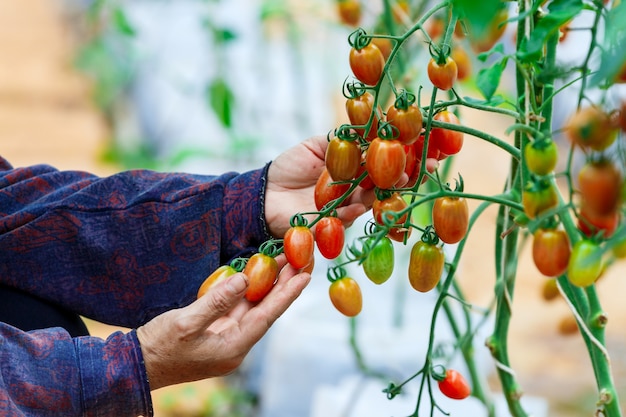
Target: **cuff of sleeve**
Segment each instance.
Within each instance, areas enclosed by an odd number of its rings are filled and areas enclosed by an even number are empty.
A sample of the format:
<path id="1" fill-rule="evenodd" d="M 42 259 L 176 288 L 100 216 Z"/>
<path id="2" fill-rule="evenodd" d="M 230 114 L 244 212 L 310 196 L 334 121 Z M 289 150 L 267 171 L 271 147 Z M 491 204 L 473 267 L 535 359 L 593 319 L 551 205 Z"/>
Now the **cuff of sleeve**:
<path id="1" fill-rule="evenodd" d="M 113 334 L 104 341 L 96 338 L 75 338 L 77 355 L 81 372 L 81 380 L 85 415 L 92 416 L 133 415 L 149 417 L 153 415 L 152 399 L 142 354 L 135 329 L 127 333 L 117 332 Z"/>

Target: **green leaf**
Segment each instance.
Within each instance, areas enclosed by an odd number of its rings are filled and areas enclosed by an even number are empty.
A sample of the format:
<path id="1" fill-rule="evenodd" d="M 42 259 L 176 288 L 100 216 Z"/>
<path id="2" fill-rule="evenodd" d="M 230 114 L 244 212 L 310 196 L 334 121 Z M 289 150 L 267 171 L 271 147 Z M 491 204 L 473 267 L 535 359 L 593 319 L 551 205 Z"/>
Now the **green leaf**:
<path id="1" fill-rule="evenodd" d="M 207 87 L 207 99 L 211 107 L 219 119 L 225 127 L 231 127 L 232 123 L 231 115 L 234 101 L 234 95 L 225 81 L 221 78 L 217 78 Z"/>
<path id="2" fill-rule="evenodd" d="M 583 4 L 582 0 L 552 0 L 548 7 L 548 13 L 539 18 L 528 40 L 524 43 L 518 56 L 522 62 L 529 62 L 536 61 L 539 57 L 543 47 L 549 37 L 557 33 L 562 26 L 581 12 L 583 8 Z"/>
<path id="3" fill-rule="evenodd" d="M 452 7 L 459 17 L 462 17 L 468 25 L 473 37 L 480 39 L 487 35 L 491 27 L 491 23 L 497 13 L 502 7 L 503 3 L 502 0 L 452 0 Z"/>
<path id="4" fill-rule="evenodd" d="M 499 85 L 502 74 L 506 66 L 507 61 L 507 57 L 503 57 L 503 58 L 493 63 L 492 66 L 482 69 L 478 72 L 476 81 L 477 87 L 481 92 L 488 102 L 490 101 L 494 95 Z"/>
<path id="5" fill-rule="evenodd" d="M 118 32 L 127 36 L 135 36 L 136 33 L 133 27 L 129 21 L 125 13 L 122 8 L 116 7 L 113 11 L 113 22 L 114 28 L 116 28 Z"/>

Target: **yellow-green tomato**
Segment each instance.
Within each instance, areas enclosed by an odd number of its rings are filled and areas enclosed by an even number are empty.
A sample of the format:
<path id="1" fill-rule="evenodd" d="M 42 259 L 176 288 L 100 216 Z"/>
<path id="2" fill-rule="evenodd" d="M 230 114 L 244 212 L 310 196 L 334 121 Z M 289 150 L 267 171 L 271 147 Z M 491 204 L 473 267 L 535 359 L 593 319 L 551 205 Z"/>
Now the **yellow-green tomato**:
<path id="1" fill-rule="evenodd" d="M 582 239 L 575 243 L 572 251 L 568 265 L 567 275 L 570 282 L 574 285 L 580 287 L 586 287 L 593 284 L 601 275 L 603 268 L 602 252 L 597 243 L 587 239 Z"/>
<path id="2" fill-rule="evenodd" d="M 524 157 L 529 171 L 537 175 L 543 176 L 552 172 L 556 166 L 558 158 L 558 150 L 556 144 L 551 139 L 545 139 L 543 140 L 535 140 L 537 141 L 527 143 L 524 148 Z"/>
<path id="3" fill-rule="evenodd" d="M 362 308 L 362 295 L 360 287 L 356 281 L 349 277 L 342 277 L 332 282 L 329 289 L 329 296 L 334 307 L 341 313 L 349 317 L 353 317 L 359 314 Z"/>
<path id="4" fill-rule="evenodd" d="M 445 260 L 443 250 L 440 246 L 420 240 L 414 244 L 411 251 L 408 271 L 409 281 L 412 287 L 416 290 L 422 292 L 428 292 L 436 286 L 442 276 Z"/>

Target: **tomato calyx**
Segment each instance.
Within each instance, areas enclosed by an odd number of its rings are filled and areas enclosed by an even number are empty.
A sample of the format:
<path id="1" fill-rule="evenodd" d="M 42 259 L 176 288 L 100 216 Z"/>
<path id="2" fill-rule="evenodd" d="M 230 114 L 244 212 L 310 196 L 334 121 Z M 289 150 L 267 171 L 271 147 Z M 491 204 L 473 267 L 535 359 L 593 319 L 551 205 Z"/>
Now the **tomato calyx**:
<path id="1" fill-rule="evenodd" d="M 425 243 L 433 246 L 438 245 L 440 240 L 433 226 L 429 225 L 430 226 L 427 226 L 423 233 L 421 237 L 421 241 Z"/>
<path id="2" fill-rule="evenodd" d="M 394 103 L 394 107 L 399 110 L 407 110 L 411 105 L 415 103 L 416 99 L 416 95 L 403 89 L 398 93 L 398 94 Z"/>
<path id="3" fill-rule="evenodd" d="M 394 140 L 398 138 L 400 133 L 397 127 L 387 121 L 381 121 L 379 124 L 378 137 L 383 140 Z"/>
<path id="4" fill-rule="evenodd" d="M 360 137 L 354 129 L 352 125 L 344 124 L 336 128 L 334 132 L 334 136 L 342 140 L 353 142 L 351 141 L 357 141 Z M 328 141 L 332 140 L 330 133 L 327 136 Z"/>
<path id="5" fill-rule="evenodd" d="M 430 374 L 433 379 L 438 382 L 445 380 L 446 376 L 447 369 L 442 365 L 435 365 L 430 368 Z"/>
<path id="6" fill-rule="evenodd" d="M 290 220 L 290 226 L 293 227 L 297 227 L 302 226 L 307 227 L 308 225 L 308 220 L 304 217 L 302 213 L 298 213 L 293 216 Z"/>
<path id="7" fill-rule="evenodd" d="M 249 258 L 239 257 L 232 259 L 229 266 L 237 272 L 242 272 L 244 269 L 246 265 Z"/>
<path id="8" fill-rule="evenodd" d="M 364 29 L 358 28 L 349 35 L 348 39 L 349 45 L 357 50 L 360 50 L 369 45 L 371 41 L 371 37 L 367 35 Z"/>
<path id="9" fill-rule="evenodd" d="M 348 81 L 346 78 L 342 91 L 343 96 L 347 99 L 355 99 L 360 97 L 366 93 L 369 89 L 366 85 L 359 81 Z"/>
<path id="10" fill-rule="evenodd" d="M 429 51 L 431 56 L 440 67 L 446 64 L 451 52 L 451 48 L 449 45 L 445 44 L 440 47 L 436 46 L 432 41 L 429 45 Z"/>
<path id="11" fill-rule="evenodd" d="M 327 273 L 327 277 L 328 281 L 332 283 L 341 279 L 345 277 L 347 277 L 347 273 L 344 267 L 340 265 L 335 265 L 337 266 L 330 267 L 328 268 Z"/>
<path id="12" fill-rule="evenodd" d="M 279 255 L 283 252 L 283 248 L 281 244 L 280 245 L 280 240 L 271 239 L 262 243 L 259 247 L 258 252 L 264 255 L 274 258 Z"/>

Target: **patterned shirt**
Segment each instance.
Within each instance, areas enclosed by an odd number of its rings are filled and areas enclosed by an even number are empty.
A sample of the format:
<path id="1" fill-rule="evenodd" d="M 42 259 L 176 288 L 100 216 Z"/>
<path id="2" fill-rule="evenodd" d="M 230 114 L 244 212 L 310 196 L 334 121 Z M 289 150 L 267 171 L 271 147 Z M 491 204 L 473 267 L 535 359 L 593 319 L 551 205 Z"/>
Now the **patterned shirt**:
<path id="1" fill-rule="evenodd" d="M 83 316 L 105 323 L 134 329 L 162 312 L 187 305 L 194 300 L 199 286 L 210 272 L 236 256 L 249 256 L 268 236 L 264 218 L 263 203 L 267 167 L 242 174 L 229 173 L 219 176 L 209 176 L 136 170 L 101 178 L 85 172 L 61 171 L 45 165 L 15 169 L 0 156 L 0 282 L 58 304 Z M 115 333 L 105 340 L 94 337 L 71 337 L 64 329 L 54 328 L 24 332 L 0 321 L 0 415 L 5 416 L 152 416 L 152 402 L 141 351 L 135 331 Z"/>

